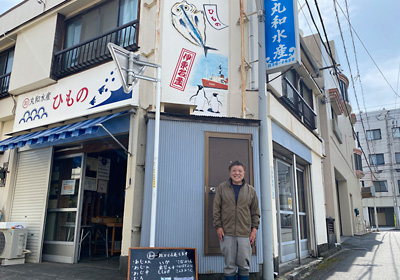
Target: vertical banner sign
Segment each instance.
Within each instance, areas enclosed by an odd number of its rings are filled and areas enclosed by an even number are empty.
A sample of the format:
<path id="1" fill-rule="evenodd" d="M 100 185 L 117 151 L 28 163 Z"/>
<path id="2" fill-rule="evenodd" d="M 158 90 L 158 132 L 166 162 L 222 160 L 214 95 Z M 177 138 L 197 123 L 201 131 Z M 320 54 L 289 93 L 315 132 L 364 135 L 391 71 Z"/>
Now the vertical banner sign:
<path id="1" fill-rule="evenodd" d="M 266 13 L 265 30 L 266 60 L 266 69 L 267 73 L 273 73 L 282 71 L 295 64 L 301 64 L 299 34 L 297 12 L 297 5 L 295 0 L 265 0 L 264 5 Z"/>

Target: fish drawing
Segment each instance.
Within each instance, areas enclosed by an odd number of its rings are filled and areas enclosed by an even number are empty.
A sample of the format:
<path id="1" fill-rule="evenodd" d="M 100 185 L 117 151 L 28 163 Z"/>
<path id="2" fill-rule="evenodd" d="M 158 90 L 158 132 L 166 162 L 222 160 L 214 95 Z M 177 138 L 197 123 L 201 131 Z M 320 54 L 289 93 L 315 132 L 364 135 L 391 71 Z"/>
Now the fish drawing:
<path id="1" fill-rule="evenodd" d="M 206 46 L 206 31 L 205 18 L 203 12 L 198 10 L 195 5 L 191 4 L 184 0 L 185 1 L 175 3 L 171 9 L 171 16 L 172 24 L 177 31 L 186 39 L 193 44 L 202 47 L 204 51 L 206 57 L 208 50 L 215 50 L 217 49 Z"/>

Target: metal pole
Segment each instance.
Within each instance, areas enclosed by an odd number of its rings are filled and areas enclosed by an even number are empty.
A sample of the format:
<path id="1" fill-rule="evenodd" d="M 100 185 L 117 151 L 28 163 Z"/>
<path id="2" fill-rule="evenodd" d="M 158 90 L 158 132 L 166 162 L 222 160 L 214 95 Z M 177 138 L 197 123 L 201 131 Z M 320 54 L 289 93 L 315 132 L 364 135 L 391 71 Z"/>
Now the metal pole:
<path id="1" fill-rule="evenodd" d="M 153 174 L 152 197 L 151 213 L 150 236 L 150 247 L 155 247 L 155 235 L 156 221 L 157 199 L 158 175 L 158 167 L 159 145 L 159 136 L 160 114 L 160 107 L 161 85 L 161 66 L 157 66 L 157 71 L 156 96 L 156 108 L 155 125 L 154 148 Z"/>
<path id="2" fill-rule="evenodd" d="M 246 118 L 245 94 L 245 60 L 244 39 L 244 13 L 243 0 L 240 0 L 240 19 L 241 39 L 241 85 L 242 101 L 241 112 L 242 118 Z"/>
<path id="3" fill-rule="evenodd" d="M 261 214 L 263 247 L 263 280 L 274 280 L 273 252 L 272 239 L 272 220 L 270 174 L 269 147 L 268 130 L 267 107 L 266 81 L 265 36 L 265 13 L 263 5 L 262 7 L 258 12 L 258 55 L 259 87 L 258 91 L 259 99 L 259 119 L 261 120 L 260 127 L 260 188 L 261 192 L 260 196 L 261 200 Z"/>
<path id="4" fill-rule="evenodd" d="M 376 193 L 375 191 L 375 196 L 373 197 L 374 209 L 374 216 L 376 228 L 376 231 L 380 232 L 379 231 L 378 221 L 377 212 L 375 200 L 376 198 Z M 374 186 L 373 183 L 373 178 L 372 169 L 370 170 L 371 174 L 371 185 Z"/>

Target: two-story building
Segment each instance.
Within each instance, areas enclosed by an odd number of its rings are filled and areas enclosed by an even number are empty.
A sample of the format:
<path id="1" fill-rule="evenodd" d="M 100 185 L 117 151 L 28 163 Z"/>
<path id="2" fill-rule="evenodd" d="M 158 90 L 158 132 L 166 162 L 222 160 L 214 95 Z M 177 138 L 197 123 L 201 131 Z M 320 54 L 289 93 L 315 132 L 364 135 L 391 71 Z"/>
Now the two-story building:
<path id="1" fill-rule="evenodd" d="M 120 255 L 120 268 L 127 270 L 129 247 L 148 247 L 150 243 L 150 221 L 155 218 L 155 247 L 188 247 L 197 249 L 198 270 L 199 274 L 222 273 L 223 262 L 211 216 L 215 188 L 228 177 L 228 165 L 235 160 L 243 161 L 247 169 L 246 178 L 256 189 L 257 193 L 270 192 L 272 208 L 272 229 L 260 225 L 250 271 L 259 273 L 263 258 L 263 231 L 272 231 L 272 245 L 275 271 L 288 262 L 319 254 L 327 249 L 328 238 L 326 226 L 327 197 L 324 179 L 323 125 L 319 119 L 327 113 L 320 103 L 326 93 L 318 82 L 319 74 L 318 65 L 304 41 L 300 41 L 302 65 L 281 73 L 268 75 L 266 96 L 267 104 L 267 119 L 259 119 L 258 105 L 257 58 L 256 18 L 251 16 L 243 23 L 245 40 L 241 40 L 240 7 L 239 3 L 216 0 L 213 4 L 203 1 L 161 1 L 109 0 L 53 1 L 25 1 L 0 16 L 0 55 L 8 63 L 0 82 L 8 87 L 2 91 L 0 119 L 2 136 L 0 160 L 6 163 L 8 171 L 4 188 L 0 188 L 0 201 L 5 220 L 26 222 L 29 233 L 27 262 L 51 261 L 73 263 L 103 253 L 89 246 L 88 233 L 97 248 L 106 250 L 110 256 Z M 140 54 L 149 61 L 162 66 L 158 167 L 157 213 L 151 215 L 154 149 L 156 120 L 154 112 L 157 105 L 155 83 L 139 80 L 126 92 L 107 47 L 108 42 Z M 259 122 L 267 122 L 270 167 L 260 170 Z M 343 212 L 353 208 L 350 196 L 343 200 Z M 264 187 L 260 183 L 260 174 L 267 172 L 270 176 Z M 251 14 L 256 8 L 250 3 L 245 3 L 245 14 Z M 144 73 L 155 78 L 155 70 L 147 69 Z M 246 56 L 241 59 L 242 47 Z"/>

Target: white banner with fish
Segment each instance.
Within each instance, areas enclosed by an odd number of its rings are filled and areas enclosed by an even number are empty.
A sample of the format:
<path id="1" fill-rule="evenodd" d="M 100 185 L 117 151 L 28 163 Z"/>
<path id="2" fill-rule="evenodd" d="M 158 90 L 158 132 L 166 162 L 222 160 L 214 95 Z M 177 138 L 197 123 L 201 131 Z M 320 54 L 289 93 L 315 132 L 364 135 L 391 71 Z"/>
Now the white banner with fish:
<path id="1" fill-rule="evenodd" d="M 162 79 L 162 102 L 180 104 L 195 105 L 195 115 L 223 116 L 227 116 L 228 72 L 229 36 L 228 22 L 229 18 L 229 1 L 207 1 L 185 0 L 183 1 L 165 1 L 163 18 L 162 59 L 163 74 Z"/>
<path id="2" fill-rule="evenodd" d="M 14 132 L 46 125 L 93 114 L 129 105 L 138 105 L 138 94 L 139 81 L 128 94 L 123 89 L 121 79 L 113 62 L 109 62 L 92 69 L 79 73 L 79 75 L 73 75 L 65 79 L 61 79 L 55 84 L 33 91 L 18 96 L 18 100 L 16 108 L 14 127 Z"/>

